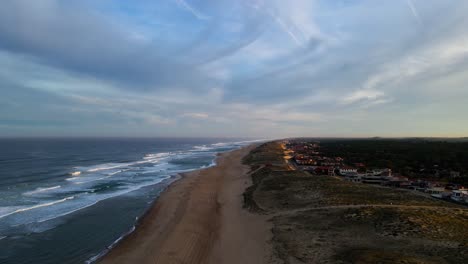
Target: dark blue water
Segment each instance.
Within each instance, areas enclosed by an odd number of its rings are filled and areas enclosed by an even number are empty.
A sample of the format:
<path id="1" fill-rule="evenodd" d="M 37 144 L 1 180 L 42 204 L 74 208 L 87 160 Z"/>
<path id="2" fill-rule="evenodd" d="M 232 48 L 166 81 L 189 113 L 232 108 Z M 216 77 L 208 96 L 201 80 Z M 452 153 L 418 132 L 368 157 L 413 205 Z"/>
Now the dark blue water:
<path id="1" fill-rule="evenodd" d="M 220 139 L 0 139 L 0 263 L 83 263 L 92 259 L 104 251 L 124 234 L 132 230 L 136 220 L 144 213 L 165 187 L 176 179 L 178 173 L 205 167 L 212 165 L 217 153 L 232 150 L 247 144 L 251 141 Z"/>

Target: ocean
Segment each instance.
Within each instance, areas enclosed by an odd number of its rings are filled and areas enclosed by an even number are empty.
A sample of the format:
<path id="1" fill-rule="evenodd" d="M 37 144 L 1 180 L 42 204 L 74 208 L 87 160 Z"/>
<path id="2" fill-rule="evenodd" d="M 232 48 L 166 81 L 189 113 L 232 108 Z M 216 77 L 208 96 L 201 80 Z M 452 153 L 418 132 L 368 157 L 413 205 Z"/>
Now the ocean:
<path id="1" fill-rule="evenodd" d="M 179 139 L 158 138 L 154 139 L 0 139 L 0 264 L 40 263 L 91 263 L 119 241 L 124 236 L 134 230 L 134 225 L 159 195 L 169 184 L 178 179 L 178 173 L 213 166 L 217 153 L 233 150 L 249 144 L 253 140 L 231 139 Z"/>

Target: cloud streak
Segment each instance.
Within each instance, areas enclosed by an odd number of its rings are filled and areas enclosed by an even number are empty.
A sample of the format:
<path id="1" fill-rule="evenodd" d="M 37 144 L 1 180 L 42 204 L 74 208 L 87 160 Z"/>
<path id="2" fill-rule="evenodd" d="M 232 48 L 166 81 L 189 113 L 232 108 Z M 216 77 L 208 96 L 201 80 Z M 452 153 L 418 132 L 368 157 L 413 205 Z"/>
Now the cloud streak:
<path id="1" fill-rule="evenodd" d="M 190 5 L 184 0 L 174 0 L 178 6 L 189 12 L 196 18 L 200 20 L 206 20 L 210 19 L 210 17 L 206 15 L 203 14 L 196 9 L 194 8 Z"/>
<path id="2" fill-rule="evenodd" d="M 406 2 L 417 22 L 422 25 L 422 21 L 420 16 L 412 0 L 406 0 Z"/>

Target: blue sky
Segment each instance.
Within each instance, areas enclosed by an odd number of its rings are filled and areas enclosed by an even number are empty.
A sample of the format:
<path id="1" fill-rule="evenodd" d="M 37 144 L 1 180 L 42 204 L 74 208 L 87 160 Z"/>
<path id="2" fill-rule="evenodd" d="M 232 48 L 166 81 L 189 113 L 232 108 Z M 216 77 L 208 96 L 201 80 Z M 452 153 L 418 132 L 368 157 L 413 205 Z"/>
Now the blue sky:
<path id="1" fill-rule="evenodd" d="M 140 1 L 2 0 L 0 6 L 0 136 L 194 136 L 259 137 L 322 136 L 467 136 L 468 87 L 468 1 L 460 0 L 293 0 L 289 1 L 273 0 L 178 0 Z"/>

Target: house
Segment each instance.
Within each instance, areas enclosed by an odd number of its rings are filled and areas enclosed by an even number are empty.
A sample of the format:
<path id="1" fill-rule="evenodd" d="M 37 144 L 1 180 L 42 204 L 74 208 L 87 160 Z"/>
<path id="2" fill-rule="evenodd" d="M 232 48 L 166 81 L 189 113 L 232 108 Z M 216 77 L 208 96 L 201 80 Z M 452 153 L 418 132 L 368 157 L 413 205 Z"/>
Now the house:
<path id="1" fill-rule="evenodd" d="M 367 173 L 368 175 L 377 176 L 392 176 L 392 170 L 387 168 L 385 169 L 373 169 L 372 171 L 368 171 Z"/>
<path id="2" fill-rule="evenodd" d="M 430 194 L 432 197 L 441 199 L 444 198 L 445 188 L 441 187 L 434 187 L 432 188 L 426 189 L 426 193 Z"/>
<path id="3" fill-rule="evenodd" d="M 296 156 L 294 160 L 295 160 L 296 164 L 301 165 L 316 165 L 316 161 L 314 161 L 314 160 L 307 157 L 301 156 L 303 157 L 298 157 Z"/>
<path id="4" fill-rule="evenodd" d="M 333 170 L 334 171 L 333 167 L 323 166 L 319 166 L 315 168 L 315 173 L 319 175 L 328 175 L 330 174 L 330 170 Z"/>
<path id="5" fill-rule="evenodd" d="M 408 179 L 409 178 L 403 177 L 391 176 L 393 177 L 388 177 L 388 181 L 385 182 L 385 185 L 392 187 L 403 188 L 407 188 L 411 185 Z"/>
<path id="6" fill-rule="evenodd" d="M 468 190 L 466 189 L 461 189 L 459 190 L 452 190 L 452 193 L 450 197 L 453 200 L 459 202 L 466 202 L 466 201 L 468 198 Z"/>
<path id="7" fill-rule="evenodd" d="M 342 167 L 340 167 L 339 171 L 340 175 L 353 174 L 357 174 L 357 169 L 352 167 L 344 166 Z"/>
<path id="8" fill-rule="evenodd" d="M 323 166 L 340 166 L 341 164 L 342 163 L 331 161 L 324 161 L 320 162 L 320 165 Z"/>

